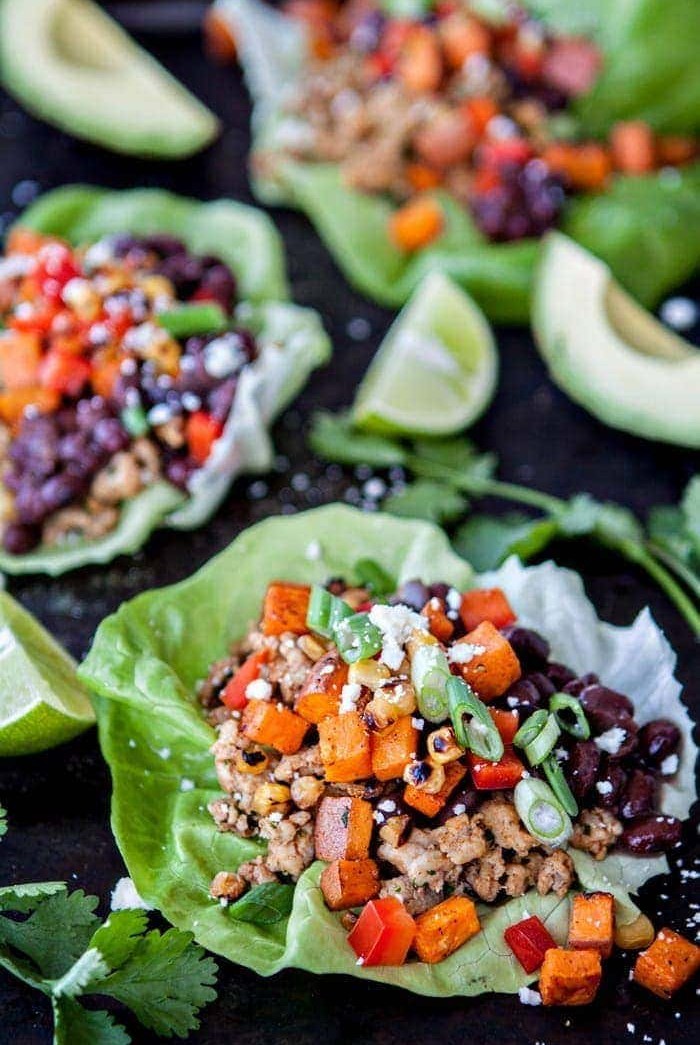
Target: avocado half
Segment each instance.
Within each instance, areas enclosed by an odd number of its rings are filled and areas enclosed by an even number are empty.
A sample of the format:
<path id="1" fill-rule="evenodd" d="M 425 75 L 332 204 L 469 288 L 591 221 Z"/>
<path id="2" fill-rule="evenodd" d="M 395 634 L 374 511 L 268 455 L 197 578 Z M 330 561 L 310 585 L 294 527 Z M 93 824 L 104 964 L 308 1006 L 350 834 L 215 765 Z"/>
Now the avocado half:
<path id="1" fill-rule="evenodd" d="M 608 266 L 565 235 L 553 231 L 544 240 L 533 293 L 532 323 L 535 340 L 554 381 L 574 400 L 607 425 L 650 439 L 660 440 L 692 448 L 700 448 L 700 351 L 667 329 L 615 282 Z"/>
<path id="2" fill-rule="evenodd" d="M 181 158 L 192 154 L 207 145 L 218 132 L 218 119 L 90 0 L 0 0 L 0 79 L 6 89 L 35 114 L 75 136 L 86 139 L 114 151 L 157 158 Z"/>

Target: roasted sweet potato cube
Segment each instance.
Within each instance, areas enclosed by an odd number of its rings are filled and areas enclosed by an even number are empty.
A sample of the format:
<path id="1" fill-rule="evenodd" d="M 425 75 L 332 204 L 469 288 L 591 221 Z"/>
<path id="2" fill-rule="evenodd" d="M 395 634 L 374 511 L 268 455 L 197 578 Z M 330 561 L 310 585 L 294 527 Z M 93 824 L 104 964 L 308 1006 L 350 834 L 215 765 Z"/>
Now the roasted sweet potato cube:
<path id="1" fill-rule="evenodd" d="M 668 928 L 662 928 L 649 948 L 639 955 L 634 968 L 633 980 L 662 998 L 668 999 L 694 975 L 700 967 L 700 947 Z"/>
<path id="2" fill-rule="evenodd" d="M 428 622 L 428 628 L 431 634 L 441 642 L 448 642 L 454 631 L 454 625 L 447 615 L 444 608 L 444 604 L 440 599 L 433 597 L 426 603 L 421 612 L 426 618 Z"/>
<path id="3" fill-rule="evenodd" d="M 301 636 L 309 631 L 306 620 L 311 589 L 307 586 L 285 582 L 273 582 L 269 584 L 265 597 L 262 621 L 262 630 L 265 635 L 280 635 L 288 631 Z"/>
<path id="4" fill-rule="evenodd" d="M 380 888 L 378 866 L 374 860 L 368 858 L 357 860 L 338 859 L 329 864 L 321 874 L 320 887 L 327 905 L 332 910 L 343 910 L 362 905 L 377 896 Z"/>
<path id="5" fill-rule="evenodd" d="M 589 1004 L 595 997 L 602 975 L 601 956 L 597 950 L 571 950 L 560 948 L 552 948 L 546 952 L 540 972 L 539 988 L 543 1003 L 547 1006 L 561 1005 L 574 1006 Z"/>
<path id="6" fill-rule="evenodd" d="M 474 690 L 483 701 L 493 700 L 502 695 L 521 675 L 521 667 L 513 647 L 491 622 L 485 620 L 456 644 L 457 648 L 461 642 L 484 650 L 478 652 L 467 661 L 459 665 L 463 678 Z"/>
<path id="7" fill-rule="evenodd" d="M 370 735 L 357 711 L 349 711 L 331 718 L 327 718 L 318 723 L 320 752 L 326 780 L 330 782 L 351 782 L 369 777 L 372 772 Z"/>
<path id="8" fill-rule="evenodd" d="M 405 715 L 380 733 L 372 734 L 371 743 L 372 771 L 379 780 L 384 781 L 402 777 L 405 767 L 414 758 L 418 748 L 419 732 L 413 724 L 411 715 Z"/>
<path id="9" fill-rule="evenodd" d="M 436 793 L 430 794 L 410 784 L 406 786 L 403 796 L 405 802 L 427 817 L 435 817 L 444 806 L 451 793 L 466 774 L 466 767 L 458 762 L 452 762 L 445 766 L 445 781 L 442 788 Z"/>
<path id="10" fill-rule="evenodd" d="M 322 656 L 313 666 L 298 696 L 295 707 L 296 712 L 310 723 L 318 724 L 322 719 L 338 715 L 341 692 L 348 679 L 348 667 L 336 651 L 330 651 Z"/>
<path id="11" fill-rule="evenodd" d="M 261 700 L 250 700 L 241 713 L 241 730 L 246 737 L 262 745 L 271 747 L 283 754 L 294 754 L 300 749 L 309 726 L 308 722 L 286 707 L 279 708 L 277 703 Z"/>
<path id="12" fill-rule="evenodd" d="M 459 612 L 466 631 L 470 632 L 484 621 L 490 621 L 498 630 L 513 622 L 516 616 L 504 592 L 499 588 L 491 589 L 473 589 L 463 593 Z"/>
<path id="13" fill-rule="evenodd" d="M 373 810 L 370 803 L 360 798 L 342 796 L 338 797 L 327 796 L 322 799 L 317 812 L 314 830 L 315 858 L 330 861 L 339 859 L 346 860 L 360 860 L 368 858 L 373 826 Z"/>
<path id="14" fill-rule="evenodd" d="M 453 896 L 430 909 L 416 919 L 417 930 L 413 946 L 420 960 L 427 963 L 441 962 L 481 930 L 480 924 L 474 902 L 469 898 L 462 896 Z"/>
<path id="15" fill-rule="evenodd" d="M 603 958 L 609 957 L 612 952 L 614 940 L 614 898 L 611 893 L 601 892 L 586 894 L 579 894 L 573 897 L 570 915 L 568 938 L 568 947 L 577 950 L 597 950 Z"/>

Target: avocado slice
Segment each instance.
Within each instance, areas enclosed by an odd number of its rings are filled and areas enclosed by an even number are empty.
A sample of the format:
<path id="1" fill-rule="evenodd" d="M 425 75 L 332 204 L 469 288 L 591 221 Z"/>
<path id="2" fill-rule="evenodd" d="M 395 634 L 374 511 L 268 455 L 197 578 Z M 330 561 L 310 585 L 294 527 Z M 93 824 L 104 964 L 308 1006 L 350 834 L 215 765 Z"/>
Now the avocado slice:
<path id="1" fill-rule="evenodd" d="M 554 381 L 572 398 L 605 424 L 650 439 L 661 440 L 687 447 L 700 448 L 700 351 L 664 327 L 616 283 L 608 266 L 565 235 L 553 231 L 545 239 L 535 281 L 531 318 L 535 339 Z"/>
<path id="2" fill-rule="evenodd" d="M 206 146 L 218 132 L 218 119 L 90 0 L 0 0 L 0 78 L 5 88 L 33 113 L 75 136 L 87 139 L 114 151 L 158 158 L 178 158 L 188 156 Z"/>

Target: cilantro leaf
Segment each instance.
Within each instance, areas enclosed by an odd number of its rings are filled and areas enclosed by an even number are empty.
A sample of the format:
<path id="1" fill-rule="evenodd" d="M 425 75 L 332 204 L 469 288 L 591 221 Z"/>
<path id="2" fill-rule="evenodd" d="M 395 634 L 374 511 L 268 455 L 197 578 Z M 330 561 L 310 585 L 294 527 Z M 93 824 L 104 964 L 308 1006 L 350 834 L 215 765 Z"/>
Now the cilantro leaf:
<path id="1" fill-rule="evenodd" d="M 138 945 L 139 939 L 146 931 L 148 924 L 148 916 L 146 910 L 130 908 L 111 912 L 107 920 L 95 933 L 90 942 L 90 948 L 99 952 L 104 962 L 110 971 L 117 969 L 129 958 Z"/>
<path id="2" fill-rule="evenodd" d="M 16 921 L 0 916 L 0 941 L 32 960 L 43 977 L 50 979 L 61 977 L 77 960 L 85 950 L 99 922 L 94 913 L 98 901 L 95 897 L 87 896 L 80 890 L 70 894 L 64 891 L 45 896 L 24 921 Z"/>
<path id="3" fill-rule="evenodd" d="M 468 503 L 464 496 L 447 484 L 427 479 L 418 479 L 397 493 L 391 494 L 383 501 L 382 509 L 398 516 L 422 519 L 439 524 L 446 524 L 454 521 L 464 513 Z"/>
<path id="4" fill-rule="evenodd" d="M 463 557 L 479 572 L 496 568 L 511 555 L 518 555 L 523 561 L 527 561 L 543 550 L 558 533 L 557 523 L 551 518 L 543 517 L 531 518 L 518 512 L 502 516 L 472 515 L 456 532 L 453 541 L 456 551 Z"/>
<path id="5" fill-rule="evenodd" d="M 377 435 L 361 433 L 354 429 L 347 414 L 335 414 L 325 411 L 319 411 L 313 415 L 308 440 L 310 446 L 314 453 L 325 460 L 353 466 L 364 464 L 377 468 L 404 464 L 407 454 L 401 445 L 387 438 Z"/>
<path id="6" fill-rule="evenodd" d="M 41 901 L 46 897 L 53 894 L 66 891 L 66 886 L 64 882 L 46 882 L 42 883 L 29 883 L 0 887 L 0 911 L 12 911 L 18 913 L 26 913 L 36 908 Z"/>
<path id="7" fill-rule="evenodd" d="M 109 1013 L 102 1011 L 87 1011 L 71 997 L 60 997 L 53 1000 L 54 1022 L 54 1045 L 129 1045 L 131 1038 Z"/>
<path id="8" fill-rule="evenodd" d="M 465 438 L 443 438 L 441 439 L 418 439 L 413 442 L 413 451 L 417 458 L 427 466 L 431 464 L 442 468 L 446 468 L 472 478 L 488 479 L 494 475 L 498 460 L 496 454 L 479 452 L 475 446 Z"/>
<path id="9" fill-rule="evenodd" d="M 7 821 L 7 813 L 1 803 L 0 806 L 0 839 L 6 834 L 8 828 Z"/>
<path id="10" fill-rule="evenodd" d="M 620 506 L 606 502 L 601 502 L 587 494 L 578 494 L 571 498 L 555 515 L 561 534 L 568 537 L 594 535 L 604 543 L 609 542 L 615 544 L 622 540 L 641 541 L 643 537 L 642 527 L 632 512 Z"/>
<path id="11" fill-rule="evenodd" d="M 229 907 L 229 915 L 237 920 L 257 924 L 272 924 L 279 921 L 288 915 L 292 908 L 294 893 L 294 886 L 273 882 L 258 885 Z"/>
<path id="12" fill-rule="evenodd" d="M 215 962 L 198 946 L 192 944 L 192 934 L 175 929 L 171 929 L 162 934 L 154 930 L 141 937 L 129 956 L 120 968 L 100 982 L 95 988 L 100 994 L 105 994 L 126 1005 L 144 1026 L 163 1036 L 175 1035 L 183 1037 L 200 1026 L 197 1017 L 198 1010 L 217 996 L 211 985 L 215 984 L 217 968 Z"/>

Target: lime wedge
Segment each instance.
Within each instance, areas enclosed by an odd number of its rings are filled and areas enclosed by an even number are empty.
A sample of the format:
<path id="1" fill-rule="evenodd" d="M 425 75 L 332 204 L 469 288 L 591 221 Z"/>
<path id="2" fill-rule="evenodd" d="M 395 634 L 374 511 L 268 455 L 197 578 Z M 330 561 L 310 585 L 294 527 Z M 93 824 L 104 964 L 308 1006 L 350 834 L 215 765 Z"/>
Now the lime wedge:
<path id="1" fill-rule="evenodd" d="M 473 423 L 489 403 L 496 387 L 498 359 L 492 331 L 482 311 L 466 293 L 447 277 L 439 273 L 431 273 L 420 284 L 387 333 L 359 387 L 352 412 L 352 420 L 357 427 L 385 433 L 440 435 L 458 431 Z"/>
<path id="2" fill-rule="evenodd" d="M 46 750 L 70 739 L 88 728 L 94 721 L 94 714 L 86 691 L 76 679 L 74 661 L 39 623 L 35 618 L 4 592 L 0 592 L 0 756 L 16 756 Z"/>

